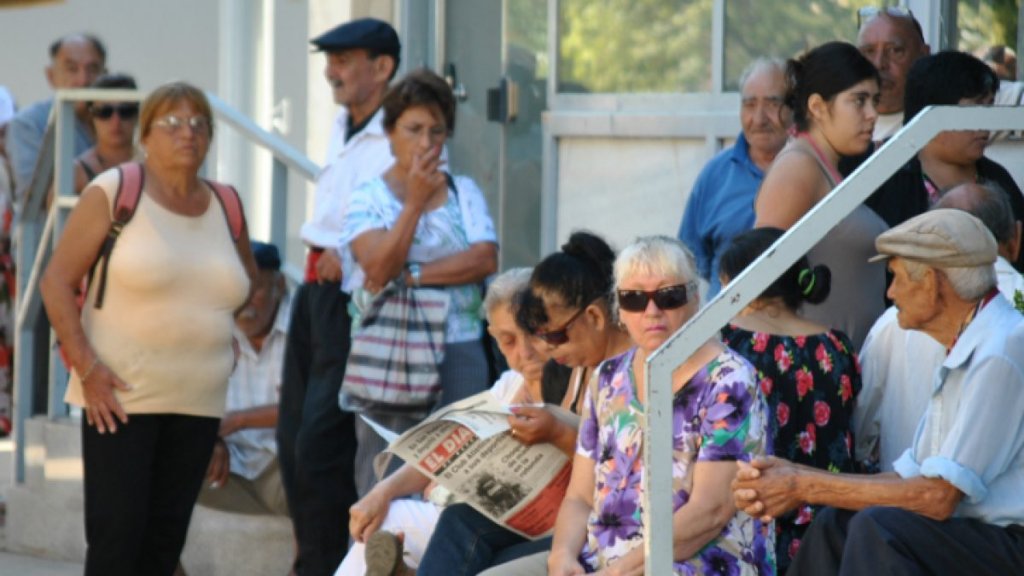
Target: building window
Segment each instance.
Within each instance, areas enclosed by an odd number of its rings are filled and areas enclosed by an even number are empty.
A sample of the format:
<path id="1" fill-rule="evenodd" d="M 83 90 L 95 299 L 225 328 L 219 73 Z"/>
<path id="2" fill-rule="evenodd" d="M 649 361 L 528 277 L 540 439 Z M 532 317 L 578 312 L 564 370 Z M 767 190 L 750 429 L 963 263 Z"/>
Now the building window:
<path id="1" fill-rule="evenodd" d="M 1000 76 L 1002 80 L 1015 80 L 1017 68 L 1015 54 L 1018 35 L 1018 19 L 1020 12 L 1020 0 L 959 0 L 957 7 L 958 49 L 972 54 L 986 61 Z"/>
<path id="2" fill-rule="evenodd" d="M 794 2 L 790 0 L 725 0 L 725 22 L 723 91 L 738 91 L 738 78 L 744 68 L 755 59 L 762 56 L 778 57 L 784 59 L 790 58 L 808 49 L 832 40 L 842 40 L 855 43 L 858 23 L 857 12 L 862 6 L 878 6 L 878 0 L 823 0 L 808 2 Z"/>
<path id="3" fill-rule="evenodd" d="M 567 93 L 657 93 L 710 92 L 711 59 L 712 0 L 560 0 L 558 4 L 559 36 L 558 92 Z"/>

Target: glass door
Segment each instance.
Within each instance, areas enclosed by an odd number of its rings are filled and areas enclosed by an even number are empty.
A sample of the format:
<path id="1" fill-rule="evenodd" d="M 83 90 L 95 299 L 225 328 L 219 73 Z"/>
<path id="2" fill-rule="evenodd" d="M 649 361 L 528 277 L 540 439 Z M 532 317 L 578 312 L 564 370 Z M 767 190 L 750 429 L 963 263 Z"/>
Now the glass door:
<path id="1" fill-rule="evenodd" d="M 498 229 L 502 270 L 517 266 L 533 266 L 540 257 L 541 139 L 541 114 L 546 108 L 547 66 L 547 0 L 447 0 L 440 3 L 443 25 L 438 27 L 441 71 L 452 85 L 459 102 L 454 137 L 448 142 L 452 172 L 471 176 L 484 192 Z"/>

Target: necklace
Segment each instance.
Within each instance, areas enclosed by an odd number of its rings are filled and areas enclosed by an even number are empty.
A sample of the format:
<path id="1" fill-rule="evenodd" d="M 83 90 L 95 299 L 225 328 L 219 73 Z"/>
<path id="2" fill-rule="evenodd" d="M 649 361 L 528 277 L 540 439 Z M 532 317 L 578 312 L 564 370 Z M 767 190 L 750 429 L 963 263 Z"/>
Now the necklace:
<path id="1" fill-rule="evenodd" d="M 833 181 L 833 186 L 835 186 L 842 182 L 843 178 L 835 167 L 831 163 L 827 157 L 808 132 L 802 132 L 798 133 L 798 137 L 806 141 L 812 148 L 823 168 L 825 168 Z"/>

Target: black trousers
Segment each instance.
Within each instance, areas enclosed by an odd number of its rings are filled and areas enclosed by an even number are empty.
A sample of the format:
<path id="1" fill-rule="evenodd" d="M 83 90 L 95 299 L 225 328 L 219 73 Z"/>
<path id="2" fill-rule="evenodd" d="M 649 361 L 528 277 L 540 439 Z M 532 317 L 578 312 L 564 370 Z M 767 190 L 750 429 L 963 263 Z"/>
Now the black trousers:
<path id="1" fill-rule="evenodd" d="M 868 576 L 903 575 L 970 575 L 974 576 L 1024 574 L 1024 528 L 1017 526 L 1005 528 L 966 518 L 952 518 L 945 521 L 937 521 L 897 508 L 875 507 L 856 512 L 827 508 L 818 514 L 807 531 L 798 552 L 787 574 L 793 576 L 863 575 Z"/>
<path id="2" fill-rule="evenodd" d="M 281 473 L 298 547 L 294 569 L 299 576 L 333 575 L 348 548 L 348 509 L 356 500 L 354 465 L 356 446 L 353 415 L 339 409 L 338 396 L 346 365 L 350 342 L 350 319 L 347 308 L 349 297 L 340 291 L 339 283 L 307 283 L 299 288 L 295 298 L 285 354 L 277 436 Z"/>
<path id="3" fill-rule="evenodd" d="M 128 424 L 119 424 L 116 433 L 100 434 L 82 418 L 82 449 L 84 470 L 85 529 L 87 546 L 85 576 L 168 576 L 173 575 L 183 548 L 193 508 L 204 479 L 218 431 L 219 419 L 172 414 L 130 415 Z"/>

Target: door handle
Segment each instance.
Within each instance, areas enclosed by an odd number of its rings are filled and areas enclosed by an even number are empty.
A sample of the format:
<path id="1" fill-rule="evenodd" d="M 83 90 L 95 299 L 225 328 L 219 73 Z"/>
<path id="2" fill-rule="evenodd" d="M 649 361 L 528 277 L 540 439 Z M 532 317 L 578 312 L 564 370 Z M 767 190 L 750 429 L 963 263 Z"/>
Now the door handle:
<path id="1" fill-rule="evenodd" d="M 498 86 L 487 90 L 487 117 L 489 121 L 507 124 L 514 122 L 517 118 L 519 110 L 519 90 L 516 82 L 507 77 L 503 77 L 500 81 Z"/>
<path id="2" fill-rule="evenodd" d="M 457 69 L 454 63 L 448 63 L 446 67 L 445 80 L 452 90 L 453 95 L 458 102 L 464 102 L 469 99 L 468 93 L 464 85 L 458 81 Z"/>

